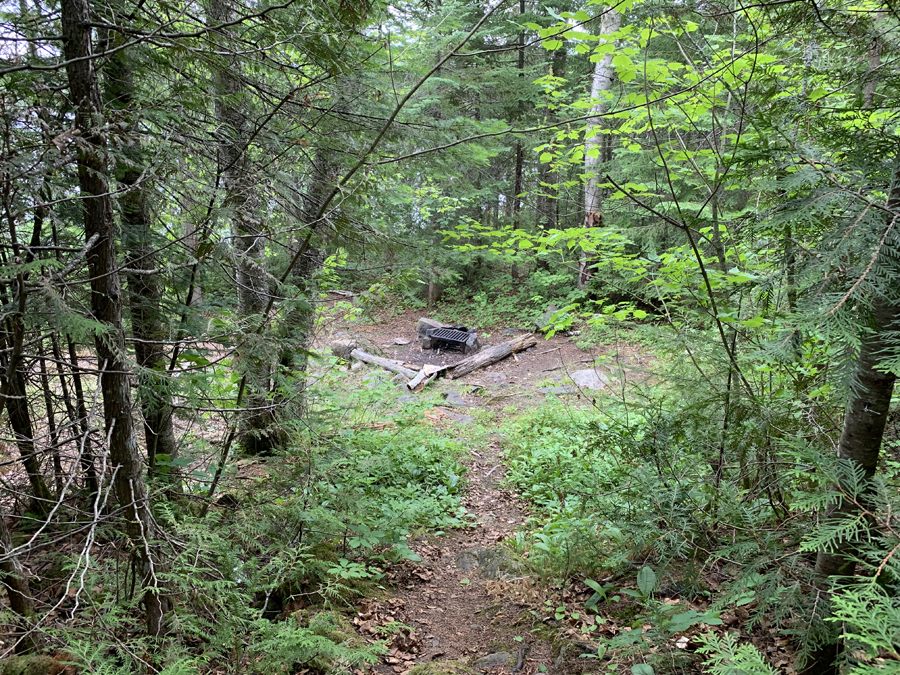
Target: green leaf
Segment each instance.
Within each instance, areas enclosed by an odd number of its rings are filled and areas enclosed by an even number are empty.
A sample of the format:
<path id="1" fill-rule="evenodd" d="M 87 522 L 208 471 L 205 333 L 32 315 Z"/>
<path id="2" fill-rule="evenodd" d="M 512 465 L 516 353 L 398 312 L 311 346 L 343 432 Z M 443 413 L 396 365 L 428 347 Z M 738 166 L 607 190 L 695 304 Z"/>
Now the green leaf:
<path id="1" fill-rule="evenodd" d="M 762 325 L 767 321 L 761 317 L 757 317 L 750 319 L 738 322 L 743 325 L 751 328 L 755 328 Z"/>
<path id="2" fill-rule="evenodd" d="M 460 581 L 460 585 L 468 585 L 471 583 L 469 579 L 465 578 Z"/>
<path id="3" fill-rule="evenodd" d="M 585 579 L 583 583 L 593 590 L 598 593 L 605 593 L 601 585 L 595 581 L 590 579 Z"/>
<path id="4" fill-rule="evenodd" d="M 688 629 L 693 625 L 701 622 L 701 615 L 693 609 L 674 616 L 669 624 L 668 629 L 673 633 L 683 632 Z"/>
<path id="5" fill-rule="evenodd" d="M 657 577 L 653 569 L 646 565 L 637 575 L 637 581 L 638 587 L 643 595 L 646 597 L 650 596 L 656 588 L 657 584 Z"/>
<path id="6" fill-rule="evenodd" d="M 631 671 L 632 675 L 654 675 L 654 669 L 650 665 L 646 664 L 636 664 L 631 667 Z"/>

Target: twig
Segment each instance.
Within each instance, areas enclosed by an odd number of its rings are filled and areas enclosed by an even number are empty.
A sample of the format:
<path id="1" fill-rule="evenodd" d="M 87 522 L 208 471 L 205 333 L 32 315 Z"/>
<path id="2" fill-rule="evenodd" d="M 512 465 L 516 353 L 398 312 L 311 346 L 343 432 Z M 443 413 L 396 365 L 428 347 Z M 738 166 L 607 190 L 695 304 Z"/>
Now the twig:
<path id="1" fill-rule="evenodd" d="M 874 576 L 874 579 L 877 579 L 890 559 L 897 551 L 900 547 L 900 543 L 898 543 L 890 552 L 878 567 Z"/>

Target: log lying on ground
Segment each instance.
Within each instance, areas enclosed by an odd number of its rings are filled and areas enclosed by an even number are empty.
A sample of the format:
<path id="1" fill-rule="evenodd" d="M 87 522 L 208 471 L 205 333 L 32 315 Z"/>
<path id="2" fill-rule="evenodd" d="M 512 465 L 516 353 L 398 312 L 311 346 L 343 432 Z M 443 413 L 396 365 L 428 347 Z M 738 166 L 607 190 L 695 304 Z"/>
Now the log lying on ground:
<path id="1" fill-rule="evenodd" d="M 450 379 L 458 379 L 478 369 L 495 363 L 514 353 L 522 351 L 536 345 L 536 338 L 530 334 L 519 337 L 515 340 L 482 350 L 458 363 L 448 371 Z"/>
<path id="2" fill-rule="evenodd" d="M 440 373 L 451 366 L 437 366 L 426 364 L 413 379 L 407 382 L 407 388 L 411 391 L 416 392 L 422 389 L 439 376 Z"/>
<path id="3" fill-rule="evenodd" d="M 339 340 L 332 343 L 331 348 L 333 353 L 340 358 L 348 359 L 355 359 L 367 363 L 378 366 L 387 370 L 401 375 L 408 379 L 415 378 L 417 374 L 416 372 L 403 366 L 402 362 L 372 355 L 358 348 L 355 342 L 348 340 Z"/>

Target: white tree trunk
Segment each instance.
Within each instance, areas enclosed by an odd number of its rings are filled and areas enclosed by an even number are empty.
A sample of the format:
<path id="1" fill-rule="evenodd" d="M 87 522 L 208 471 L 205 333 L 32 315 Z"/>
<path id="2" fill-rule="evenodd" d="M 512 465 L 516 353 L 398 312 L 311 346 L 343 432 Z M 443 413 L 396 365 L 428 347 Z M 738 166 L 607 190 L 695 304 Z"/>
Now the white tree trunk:
<path id="1" fill-rule="evenodd" d="M 610 91 L 615 78 L 615 71 L 612 64 L 613 52 L 607 52 L 595 65 L 592 83 L 591 96 L 593 103 L 592 114 L 597 116 L 589 119 L 585 136 L 585 152 L 584 165 L 586 180 L 584 191 L 584 227 L 590 228 L 603 226 L 603 215 L 602 208 L 603 192 L 599 185 L 601 166 L 604 160 L 603 154 L 604 136 L 601 132 L 606 124 L 602 116 L 607 113 L 609 107 L 606 93 Z M 601 19 L 601 35 L 610 36 L 619 30 L 621 23 L 621 14 L 610 8 L 605 11 Z M 583 288 L 591 277 L 591 262 L 589 254 L 583 253 L 579 265 L 578 287 Z M 601 38 L 598 45 L 608 44 L 615 41 Z"/>

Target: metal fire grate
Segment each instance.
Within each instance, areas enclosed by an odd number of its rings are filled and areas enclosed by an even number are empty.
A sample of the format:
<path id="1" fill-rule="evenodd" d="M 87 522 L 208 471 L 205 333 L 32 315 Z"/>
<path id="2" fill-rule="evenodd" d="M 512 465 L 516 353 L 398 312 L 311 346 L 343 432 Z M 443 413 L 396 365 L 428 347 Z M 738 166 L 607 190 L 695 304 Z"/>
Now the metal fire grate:
<path id="1" fill-rule="evenodd" d="M 477 337 L 474 330 L 470 330 L 463 326 L 452 326 L 443 328 L 436 328 L 428 330 L 427 335 L 431 342 L 431 348 L 435 349 L 452 350 L 462 351 L 468 353 L 473 346 Z"/>

